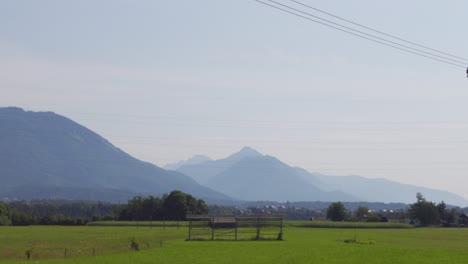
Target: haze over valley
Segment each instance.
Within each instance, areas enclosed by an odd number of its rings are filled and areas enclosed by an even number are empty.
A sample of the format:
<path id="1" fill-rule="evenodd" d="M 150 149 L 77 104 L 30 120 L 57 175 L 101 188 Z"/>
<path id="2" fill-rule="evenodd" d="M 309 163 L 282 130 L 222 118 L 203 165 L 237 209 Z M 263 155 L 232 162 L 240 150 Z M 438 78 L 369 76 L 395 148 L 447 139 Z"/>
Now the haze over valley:
<path id="1" fill-rule="evenodd" d="M 2 155 L 0 159 L 0 176 L 3 183 L 0 189 L 0 199 L 26 199 L 51 198 L 117 201 L 127 199 L 135 195 L 153 194 L 160 195 L 175 189 L 187 192 L 213 203 L 229 204 L 238 201 L 264 201 L 285 202 L 316 201 L 331 202 L 335 201 L 362 202 L 412 203 L 417 192 L 423 193 L 430 199 L 464 207 L 468 203 L 463 197 L 449 192 L 409 185 L 383 179 L 372 179 L 359 176 L 328 176 L 289 165 L 272 156 L 265 155 L 250 147 L 245 147 L 223 159 L 213 160 L 206 156 L 196 155 L 188 160 L 166 165 L 164 169 L 150 163 L 141 161 L 126 153 L 94 132 L 63 116 L 50 112 L 33 112 L 14 107 L 0 108 L 0 130 Z"/>

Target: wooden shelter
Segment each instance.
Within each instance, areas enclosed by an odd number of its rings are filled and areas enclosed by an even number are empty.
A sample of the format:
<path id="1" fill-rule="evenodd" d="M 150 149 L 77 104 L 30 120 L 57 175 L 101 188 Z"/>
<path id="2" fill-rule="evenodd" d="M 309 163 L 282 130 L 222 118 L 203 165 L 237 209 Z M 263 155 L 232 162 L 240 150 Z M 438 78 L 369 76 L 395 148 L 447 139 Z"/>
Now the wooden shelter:
<path id="1" fill-rule="evenodd" d="M 188 240 L 266 240 L 283 240 L 283 225 L 285 217 L 284 215 L 247 215 L 243 216 L 209 215 L 187 215 L 187 220 L 189 221 L 188 230 Z"/>

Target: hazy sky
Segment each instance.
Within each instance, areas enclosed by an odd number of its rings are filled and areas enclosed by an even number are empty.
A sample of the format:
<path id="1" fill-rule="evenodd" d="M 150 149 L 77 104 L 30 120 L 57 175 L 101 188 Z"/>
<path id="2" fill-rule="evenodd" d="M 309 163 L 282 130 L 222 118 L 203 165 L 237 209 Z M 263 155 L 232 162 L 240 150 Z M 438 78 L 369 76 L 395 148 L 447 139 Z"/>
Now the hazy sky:
<path id="1" fill-rule="evenodd" d="M 464 69 L 433 61 L 363 40 L 274 10 L 252 0 L 108 1 L 43 1 L 0 0 L 0 106 L 16 106 L 35 111 L 53 111 L 71 118 L 97 132 L 130 154 L 161 166 L 200 153 L 219 159 L 249 145 L 263 153 L 275 156 L 289 164 L 330 175 L 360 175 L 373 178 L 385 178 L 403 182 L 452 191 L 468 198 L 468 81 Z M 410 40 L 468 58 L 468 1 L 404 0 L 385 1 L 365 0 L 344 1 L 302 0 L 306 3 L 352 20 Z M 277 0 L 291 5 L 288 0 Z"/>

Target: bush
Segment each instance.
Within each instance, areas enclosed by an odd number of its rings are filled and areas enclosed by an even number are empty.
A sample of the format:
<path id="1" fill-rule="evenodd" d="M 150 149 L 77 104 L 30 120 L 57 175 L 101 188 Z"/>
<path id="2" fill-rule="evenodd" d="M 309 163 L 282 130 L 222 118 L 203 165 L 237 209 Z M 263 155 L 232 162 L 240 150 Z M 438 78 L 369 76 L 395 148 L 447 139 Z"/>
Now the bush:
<path id="1" fill-rule="evenodd" d="M 31 247 L 29 250 L 28 248 L 25 252 L 25 255 L 28 260 L 30 260 L 32 256 L 32 252 L 33 250 Z"/>
<path id="2" fill-rule="evenodd" d="M 130 249 L 135 251 L 139 251 L 139 243 L 134 239 L 136 238 L 132 238 L 130 242 Z"/>

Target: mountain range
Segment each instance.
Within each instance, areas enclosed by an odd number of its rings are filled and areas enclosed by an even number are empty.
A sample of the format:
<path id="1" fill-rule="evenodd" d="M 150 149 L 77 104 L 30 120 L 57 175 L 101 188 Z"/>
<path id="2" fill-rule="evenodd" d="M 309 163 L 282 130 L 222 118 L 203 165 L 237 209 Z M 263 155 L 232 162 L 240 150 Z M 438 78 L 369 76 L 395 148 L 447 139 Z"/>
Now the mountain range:
<path id="1" fill-rule="evenodd" d="M 116 201 L 120 200 L 124 201 L 137 194 L 146 194 L 159 195 L 178 189 L 196 196 L 213 202 L 231 200 L 229 197 L 199 184 L 189 177 L 179 172 L 166 170 L 147 162 L 140 161 L 126 153 L 92 131 L 63 116 L 50 112 L 33 112 L 25 111 L 20 108 L 8 107 L 0 109 L 0 182 L 0 199 L 14 199 L 59 198 Z"/>
<path id="2" fill-rule="evenodd" d="M 462 197 L 453 193 L 400 183 L 384 179 L 374 179 L 357 176 L 328 176 L 289 165 L 272 156 L 264 155 L 249 147 L 245 147 L 238 152 L 222 159 L 214 160 L 202 155 L 198 155 L 190 159 L 167 165 L 163 168 L 134 158 L 91 130 L 63 116 L 50 112 L 33 112 L 13 107 L 0 107 L 0 193 L 0 199 L 22 199 L 51 198 L 114 201 L 124 201 L 135 195 L 160 195 L 176 189 L 189 193 L 210 203 L 231 204 L 243 201 L 317 201 L 380 202 L 413 203 L 417 192 L 421 192 L 428 200 L 441 201 L 454 205 L 468 205 L 467 201 Z"/>
<path id="3" fill-rule="evenodd" d="M 308 171 L 299 167 L 291 167 L 274 157 L 262 154 L 249 147 L 245 147 L 240 151 L 224 159 L 195 162 L 178 167 L 178 171 L 191 177 L 198 182 L 211 188 L 219 191 L 237 199 L 250 200 L 288 201 L 333 201 L 366 202 L 411 203 L 415 201 L 416 193 L 421 192 L 428 200 L 441 201 L 455 205 L 467 205 L 468 201 L 459 195 L 445 191 L 432 189 L 413 185 L 404 184 L 384 179 L 376 179 L 359 176 L 329 176 Z"/>

